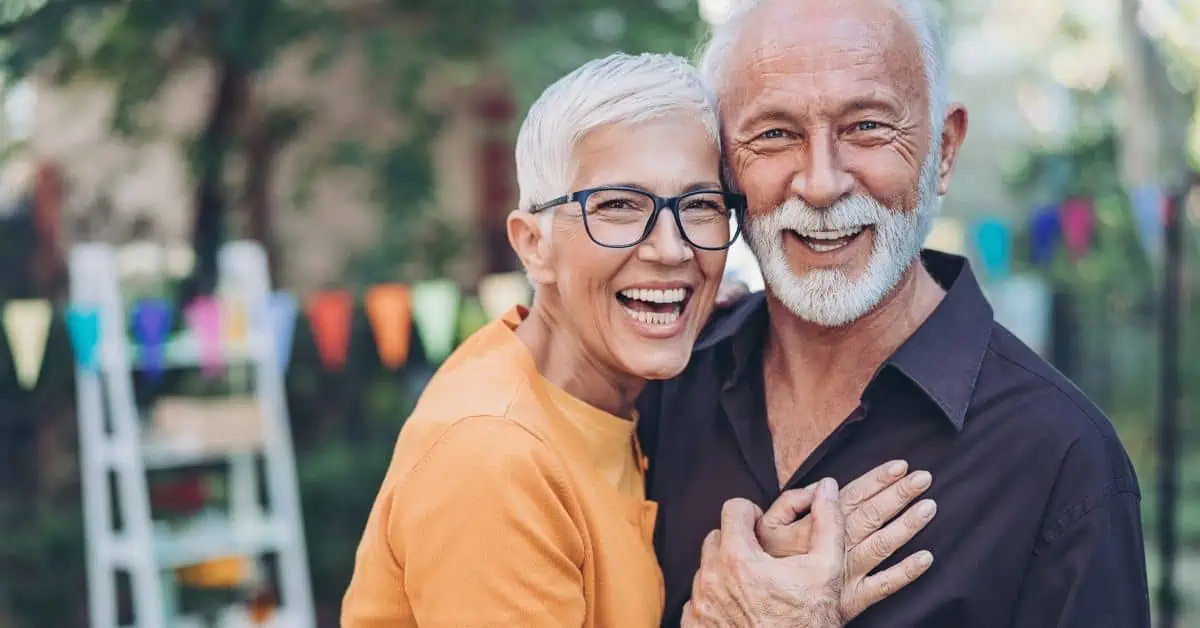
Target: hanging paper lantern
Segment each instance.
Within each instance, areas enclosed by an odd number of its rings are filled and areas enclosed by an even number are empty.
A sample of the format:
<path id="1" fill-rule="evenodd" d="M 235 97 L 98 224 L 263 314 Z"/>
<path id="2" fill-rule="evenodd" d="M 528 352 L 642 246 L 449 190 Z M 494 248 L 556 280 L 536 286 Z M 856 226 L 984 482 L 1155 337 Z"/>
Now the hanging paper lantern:
<path id="1" fill-rule="evenodd" d="M 165 351 L 167 336 L 172 326 L 174 313 L 169 303 L 163 299 L 143 299 L 134 304 L 132 315 L 134 337 L 140 348 L 140 357 L 138 365 L 152 381 L 157 381 L 161 376 L 165 367 Z"/>
<path id="2" fill-rule="evenodd" d="M 52 314 L 52 306 L 47 300 L 13 300 L 4 304 L 3 321 L 7 339 L 19 383 L 26 389 L 32 389 L 36 384 L 42 367 Z"/>
<path id="3" fill-rule="evenodd" d="M 532 289 L 528 280 L 522 272 L 512 272 L 488 276 L 480 280 L 478 288 L 479 300 L 486 316 L 490 321 L 499 318 L 515 305 L 529 305 Z"/>
<path id="4" fill-rule="evenodd" d="M 975 243 L 986 274 L 993 279 L 1003 279 L 1009 275 L 1011 268 L 1011 235 L 1007 225 L 997 220 L 987 219 L 976 225 L 975 236 Z"/>
<path id="5" fill-rule="evenodd" d="M 209 296 L 202 296 L 197 298 L 185 308 L 184 314 L 187 324 L 194 334 L 199 346 L 200 360 L 204 374 L 208 377 L 215 377 L 221 375 L 223 364 L 221 337 L 221 313 L 220 306 L 216 300 Z"/>
<path id="6" fill-rule="evenodd" d="M 71 345 L 74 353 L 76 362 L 80 368 L 86 371 L 96 371 L 99 366 L 99 358 L 98 351 L 100 332 L 99 311 L 93 307 L 71 306 L 66 313 L 65 320 Z"/>
<path id="7" fill-rule="evenodd" d="M 381 362 L 388 368 L 394 370 L 400 368 L 408 358 L 412 322 L 411 295 L 407 287 L 399 284 L 385 284 L 372 287 L 365 296 L 365 308 L 374 333 Z"/>
<path id="8" fill-rule="evenodd" d="M 333 290 L 313 295 L 308 307 L 308 312 L 315 341 L 323 364 L 330 369 L 342 368 L 346 364 L 353 311 L 353 300 L 350 292 L 343 290 Z"/>
<path id="9" fill-rule="evenodd" d="M 1054 258 L 1060 239 L 1060 227 L 1058 206 L 1048 205 L 1037 208 L 1032 212 L 1030 226 L 1030 261 L 1038 265 L 1045 265 L 1050 263 Z"/>
<path id="10" fill-rule="evenodd" d="M 488 323 L 489 319 L 482 306 L 478 298 L 470 297 L 463 299 L 458 317 L 458 322 L 457 338 L 460 343 L 465 340 Z"/>
<path id="11" fill-rule="evenodd" d="M 458 285 L 449 280 L 439 279 L 420 282 L 413 286 L 412 296 L 413 302 L 413 317 L 426 359 L 433 364 L 439 363 L 450 354 L 455 339 L 457 315 L 460 299 L 460 291 Z"/>
<path id="12" fill-rule="evenodd" d="M 285 292 L 275 292 L 269 298 L 266 304 L 266 314 L 268 318 L 268 325 L 273 337 L 275 355 L 281 372 L 286 372 L 289 365 L 293 343 L 296 316 L 298 307 L 295 297 Z"/>
<path id="13" fill-rule="evenodd" d="M 1091 247 L 1095 226 L 1095 216 L 1090 199 L 1074 198 L 1064 202 L 1060 208 L 1060 221 L 1063 239 L 1069 252 L 1075 260 L 1084 255 Z"/>

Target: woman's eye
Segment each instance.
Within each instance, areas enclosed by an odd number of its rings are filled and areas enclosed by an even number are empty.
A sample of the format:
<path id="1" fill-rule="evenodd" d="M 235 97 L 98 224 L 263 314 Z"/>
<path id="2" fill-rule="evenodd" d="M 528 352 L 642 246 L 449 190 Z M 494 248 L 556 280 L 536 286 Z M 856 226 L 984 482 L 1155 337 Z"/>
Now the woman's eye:
<path id="1" fill-rule="evenodd" d="M 874 121 L 863 121 L 857 123 L 855 127 L 858 131 L 874 131 L 884 128 L 881 123 Z"/>
<path id="2" fill-rule="evenodd" d="M 770 129 L 760 134 L 759 137 L 761 139 L 765 139 L 769 140 L 776 139 L 782 139 L 786 137 L 786 132 L 781 129 Z"/>

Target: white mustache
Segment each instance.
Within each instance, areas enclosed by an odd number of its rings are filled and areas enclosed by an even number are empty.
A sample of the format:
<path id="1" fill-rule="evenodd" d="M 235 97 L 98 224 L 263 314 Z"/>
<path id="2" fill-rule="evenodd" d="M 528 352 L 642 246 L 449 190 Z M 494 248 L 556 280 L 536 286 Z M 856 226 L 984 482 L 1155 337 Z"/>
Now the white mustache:
<path id="1" fill-rule="evenodd" d="M 890 210 L 872 197 L 860 194 L 840 200 L 831 207 L 823 209 L 816 209 L 797 197 L 791 197 L 769 214 L 752 219 L 747 222 L 767 221 L 773 231 L 791 230 L 801 232 L 840 231 L 885 222 L 891 214 Z"/>

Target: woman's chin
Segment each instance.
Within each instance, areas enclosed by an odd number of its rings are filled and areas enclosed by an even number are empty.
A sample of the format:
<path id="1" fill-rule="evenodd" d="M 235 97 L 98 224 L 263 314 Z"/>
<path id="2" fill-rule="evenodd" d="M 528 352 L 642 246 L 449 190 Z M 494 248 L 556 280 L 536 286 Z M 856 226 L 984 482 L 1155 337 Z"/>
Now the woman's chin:
<path id="1" fill-rule="evenodd" d="M 645 380 L 664 380 L 671 379 L 679 375 L 686 367 L 690 358 L 691 350 L 682 352 L 664 351 L 660 350 L 656 351 L 648 350 L 624 360 L 630 374 Z"/>

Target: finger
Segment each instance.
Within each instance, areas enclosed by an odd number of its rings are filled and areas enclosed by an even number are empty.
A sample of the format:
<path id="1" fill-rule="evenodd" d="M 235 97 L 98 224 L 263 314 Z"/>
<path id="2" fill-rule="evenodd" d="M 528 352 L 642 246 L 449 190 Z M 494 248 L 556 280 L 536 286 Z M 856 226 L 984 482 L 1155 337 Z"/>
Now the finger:
<path id="1" fill-rule="evenodd" d="M 761 518 L 760 525 L 767 527 L 780 527 L 789 525 L 795 522 L 800 515 L 806 512 L 812 505 L 816 492 L 816 484 L 805 488 L 786 491 L 780 495 Z"/>
<path id="2" fill-rule="evenodd" d="M 920 551 L 906 558 L 898 564 L 870 577 L 865 578 L 856 589 L 854 607 L 846 610 L 852 611 L 852 616 L 856 615 L 872 605 L 892 595 L 910 584 L 926 573 L 933 563 L 933 555 L 928 551 Z"/>
<path id="3" fill-rule="evenodd" d="M 722 536 L 720 530 L 712 530 L 705 538 L 702 544 L 701 561 L 702 564 L 716 556 L 719 550 Z"/>
<path id="4" fill-rule="evenodd" d="M 928 471 L 917 471 L 907 476 L 901 481 L 892 484 L 847 513 L 847 546 L 852 548 L 884 526 L 931 486 L 932 476 Z"/>
<path id="5" fill-rule="evenodd" d="M 844 547 L 845 520 L 838 499 L 837 481 L 831 478 L 825 478 L 819 483 L 816 496 L 812 506 L 812 554 L 819 555 L 831 565 L 835 564 L 840 567 L 843 563 Z"/>
<path id="6" fill-rule="evenodd" d="M 735 498 L 726 501 L 722 508 L 720 538 L 721 551 L 736 556 L 747 556 L 763 552 L 754 534 L 756 523 L 763 513 L 759 507 L 746 499 Z"/>
<path id="7" fill-rule="evenodd" d="M 880 465 L 863 475 L 848 483 L 841 492 L 842 511 L 848 513 L 870 499 L 883 490 L 899 481 L 908 470 L 908 462 L 901 460 L 894 460 Z"/>
<path id="8" fill-rule="evenodd" d="M 865 541 L 847 550 L 847 578 L 850 582 L 857 578 L 863 578 L 889 557 L 909 542 L 932 521 L 936 513 L 937 505 L 933 500 L 924 500 L 908 510 L 900 517 L 881 530 L 867 537 Z"/>

